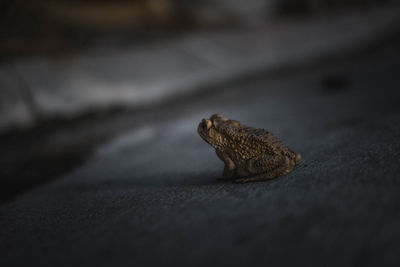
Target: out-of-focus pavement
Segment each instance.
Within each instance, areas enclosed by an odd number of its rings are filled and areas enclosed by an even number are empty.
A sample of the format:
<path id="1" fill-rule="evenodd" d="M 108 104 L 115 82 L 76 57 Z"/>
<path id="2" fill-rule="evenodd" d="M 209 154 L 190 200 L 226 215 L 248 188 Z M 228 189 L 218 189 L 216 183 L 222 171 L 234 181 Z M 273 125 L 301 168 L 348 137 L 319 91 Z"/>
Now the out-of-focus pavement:
<path id="1" fill-rule="evenodd" d="M 172 99 L 178 95 L 186 94 L 259 72 L 276 72 L 280 70 L 312 64 L 319 61 L 364 49 L 378 40 L 392 35 L 398 31 L 400 12 L 397 4 L 342 13 L 326 17 L 288 21 L 277 21 L 262 27 L 229 30 L 194 32 L 143 46 L 110 48 L 105 45 L 84 53 L 77 54 L 66 59 L 38 57 L 17 60 L 12 64 L 4 64 L 0 66 L 1 97 L 0 106 L 0 131 L 8 130 L 11 126 L 25 127 L 34 125 L 38 119 L 47 119 L 57 117 L 75 117 L 83 113 L 112 107 L 141 106 Z"/>
<path id="2" fill-rule="evenodd" d="M 400 40 L 396 39 L 361 56 L 281 75 L 274 78 L 270 76 L 246 79 L 177 99 L 174 104 L 160 104 L 153 109 L 90 118 L 83 125 L 67 122 L 67 126 L 51 128 L 52 135 L 42 135 L 40 131 L 29 136 L 31 142 L 16 144 L 18 135 L 2 139 L 18 153 L 75 147 L 85 140 L 93 143 L 94 154 L 78 151 L 86 156 L 85 160 L 62 177 L 19 195 L 0 206 L 0 266 L 141 266 L 158 265 L 244 266 L 398 266 L 400 262 L 400 165 L 400 100 L 399 96 Z M 303 154 L 303 162 L 293 173 L 271 181 L 243 185 L 217 182 L 223 166 L 213 151 L 196 133 L 196 125 L 202 118 L 217 112 L 252 126 L 270 129 L 291 148 Z M 54 161 L 38 160 L 42 167 L 35 175 L 49 175 L 50 170 L 57 165 Z M 124 133 L 104 143 L 101 133 L 113 131 Z M 3 163 L 14 155 L 2 158 Z M 33 149 L 34 142 L 42 147 Z"/>

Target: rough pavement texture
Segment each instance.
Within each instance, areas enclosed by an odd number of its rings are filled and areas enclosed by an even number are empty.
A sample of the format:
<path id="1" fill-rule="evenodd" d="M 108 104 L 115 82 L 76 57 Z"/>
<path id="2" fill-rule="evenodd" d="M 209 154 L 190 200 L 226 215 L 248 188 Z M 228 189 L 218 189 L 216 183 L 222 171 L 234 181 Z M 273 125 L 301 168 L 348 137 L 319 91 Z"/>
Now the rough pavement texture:
<path id="1" fill-rule="evenodd" d="M 399 85 L 400 54 L 397 43 L 357 60 L 292 75 L 284 75 L 274 80 L 261 78 L 239 82 L 157 111 L 139 114 L 130 119 L 140 121 L 119 137 L 97 148 L 95 153 L 83 165 L 59 179 L 18 196 L 0 207 L 0 266 L 105 266 L 188 265 L 209 266 L 398 266 L 400 262 L 400 165 L 400 111 L 398 91 Z M 289 175 L 271 181 L 241 185 L 215 181 L 221 175 L 223 164 L 217 158 L 212 150 L 196 133 L 196 127 L 201 118 L 217 112 L 250 125 L 271 130 L 290 147 L 303 155 L 303 163 Z"/>
<path id="2" fill-rule="evenodd" d="M 297 66 L 361 49 L 385 36 L 393 34 L 393 30 L 398 28 L 400 10 L 399 5 L 384 5 L 358 12 L 354 11 L 327 17 L 289 21 L 274 21 L 264 26 L 232 30 L 196 32 L 185 34 L 146 45 L 112 48 L 100 46 L 80 54 L 70 55 L 66 58 L 31 58 L 15 62 L 15 68 L 8 65 L 0 65 L 0 98 L 0 130 L 5 130 L 13 124 L 28 126 L 35 123 L 37 112 L 31 112 L 32 103 L 43 118 L 78 116 L 83 112 L 114 106 L 138 106 L 156 102 L 225 82 L 235 77 L 251 74 L 258 71 L 271 72 L 293 65 Z M 33 99 L 25 108 L 28 112 L 22 113 L 20 105 L 12 104 L 16 101 L 3 91 L 21 92 L 12 87 L 21 87 L 21 79 L 26 85 L 24 89 L 29 89 Z M 23 104 L 26 97 L 21 97 Z"/>

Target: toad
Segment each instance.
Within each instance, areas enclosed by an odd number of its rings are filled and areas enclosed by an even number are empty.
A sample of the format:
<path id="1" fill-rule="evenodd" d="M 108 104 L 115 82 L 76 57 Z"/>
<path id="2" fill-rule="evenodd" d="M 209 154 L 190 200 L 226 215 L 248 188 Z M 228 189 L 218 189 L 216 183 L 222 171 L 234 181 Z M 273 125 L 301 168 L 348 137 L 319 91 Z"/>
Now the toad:
<path id="1" fill-rule="evenodd" d="M 237 121 L 228 119 L 219 114 L 214 114 L 208 119 L 203 119 L 198 126 L 197 131 L 202 138 L 215 149 L 217 156 L 223 161 L 225 165 L 222 179 L 227 179 L 242 183 L 272 179 L 290 173 L 301 161 L 301 155 L 293 151 L 288 148 L 270 132 L 263 129 L 258 129 L 244 125 Z"/>

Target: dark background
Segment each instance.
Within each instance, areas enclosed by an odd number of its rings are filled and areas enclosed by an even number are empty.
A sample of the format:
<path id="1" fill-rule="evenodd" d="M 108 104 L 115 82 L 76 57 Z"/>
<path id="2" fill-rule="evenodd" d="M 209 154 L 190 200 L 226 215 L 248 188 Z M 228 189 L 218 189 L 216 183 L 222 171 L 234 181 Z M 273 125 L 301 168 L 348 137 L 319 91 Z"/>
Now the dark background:
<path id="1" fill-rule="evenodd" d="M 0 55 L 0 266 L 150 266 L 154 265 L 313 266 L 398 266 L 400 262 L 400 221 L 399 176 L 400 144 L 399 81 L 400 9 L 397 1 L 337 0 L 328 1 L 254 0 L 195 1 L 175 0 L 119 1 L 3 1 L 0 5 L 1 22 Z M 302 154 L 303 162 L 291 174 L 269 181 L 239 185 L 215 180 L 222 174 L 223 165 L 214 152 L 196 133 L 197 123 L 217 112 L 251 126 L 270 130 L 293 150 Z"/>

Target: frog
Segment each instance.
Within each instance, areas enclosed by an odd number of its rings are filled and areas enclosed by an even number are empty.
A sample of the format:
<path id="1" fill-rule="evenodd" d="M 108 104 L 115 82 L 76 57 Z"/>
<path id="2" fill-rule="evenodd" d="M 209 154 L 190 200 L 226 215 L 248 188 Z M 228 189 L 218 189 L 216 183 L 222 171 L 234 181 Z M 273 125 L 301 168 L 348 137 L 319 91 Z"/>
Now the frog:
<path id="1" fill-rule="evenodd" d="M 248 126 L 241 123 L 235 120 L 228 119 L 220 114 L 214 114 L 209 118 L 202 119 L 198 126 L 197 131 L 201 138 L 214 148 L 217 156 L 224 164 L 224 168 L 221 179 L 224 180 L 231 180 L 237 183 L 244 183 L 269 180 L 288 174 L 293 171 L 295 167 L 301 163 L 302 158 L 300 154 L 293 151 L 287 147 L 276 137 L 269 131 Z"/>

